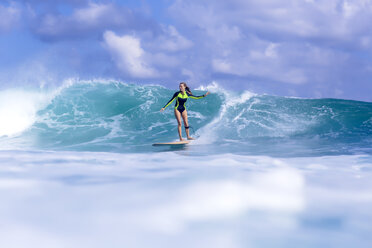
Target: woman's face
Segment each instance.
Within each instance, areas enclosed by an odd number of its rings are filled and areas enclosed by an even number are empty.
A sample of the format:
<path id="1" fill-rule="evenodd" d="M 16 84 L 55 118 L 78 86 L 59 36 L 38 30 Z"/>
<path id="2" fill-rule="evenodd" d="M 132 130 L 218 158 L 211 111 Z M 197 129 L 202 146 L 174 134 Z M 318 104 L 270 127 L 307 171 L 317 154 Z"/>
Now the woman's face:
<path id="1" fill-rule="evenodd" d="M 180 91 L 185 91 L 185 85 L 181 83 L 179 86 Z"/>

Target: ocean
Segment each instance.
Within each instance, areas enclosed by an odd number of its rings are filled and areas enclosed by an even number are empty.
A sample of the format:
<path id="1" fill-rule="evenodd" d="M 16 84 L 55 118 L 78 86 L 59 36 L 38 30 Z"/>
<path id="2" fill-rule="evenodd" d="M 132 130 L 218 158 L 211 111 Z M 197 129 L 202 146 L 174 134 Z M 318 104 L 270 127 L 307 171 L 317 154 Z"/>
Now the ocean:
<path id="1" fill-rule="evenodd" d="M 177 125 L 173 111 L 174 102 L 163 112 L 159 112 L 176 90 L 157 85 L 143 85 L 98 79 L 93 81 L 70 80 L 55 88 L 13 88 L 0 90 L 0 238 L 2 247 L 111 247 L 316 247 L 372 247 L 372 103 L 340 99 L 309 99 L 258 94 L 247 91 L 236 92 L 224 89 L 215 82 L 192 90 L 195 95 L 200 95 L 209 90 L 211 94 L 200 100 L 188 99 L 187 106 L 191 135 L 197 139 L 189 145 L 180 147 L 153 147 L 152 143 L 178 140 Z"/>

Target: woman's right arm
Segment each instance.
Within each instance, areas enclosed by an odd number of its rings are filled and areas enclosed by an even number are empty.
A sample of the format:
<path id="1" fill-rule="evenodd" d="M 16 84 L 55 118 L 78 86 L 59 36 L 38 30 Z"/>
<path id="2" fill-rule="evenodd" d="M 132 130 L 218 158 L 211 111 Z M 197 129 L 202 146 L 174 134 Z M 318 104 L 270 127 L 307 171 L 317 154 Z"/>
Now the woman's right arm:
<path id="1" fill-rule="evenodd" d="M 174 100 L 177 96 L 178 94 L 178 93 L 177 91 L 173 96 L 168 102 L 160 111 L 164 111 L 166 107 L 168 107 Z"/>

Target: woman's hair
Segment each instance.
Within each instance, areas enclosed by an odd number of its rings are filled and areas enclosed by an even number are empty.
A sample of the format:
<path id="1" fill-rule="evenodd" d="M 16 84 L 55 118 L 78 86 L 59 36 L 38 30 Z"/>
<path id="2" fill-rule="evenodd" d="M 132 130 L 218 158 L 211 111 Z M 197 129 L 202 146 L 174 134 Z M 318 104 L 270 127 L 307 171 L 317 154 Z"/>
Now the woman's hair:
<path id="1" fill-rule="evenodd" d="M 185 82 L 181 82 L 180 84 L 183 84 L 185 87 L 186 92 L 191 95 L 193 95 L 190 89 Z"/>

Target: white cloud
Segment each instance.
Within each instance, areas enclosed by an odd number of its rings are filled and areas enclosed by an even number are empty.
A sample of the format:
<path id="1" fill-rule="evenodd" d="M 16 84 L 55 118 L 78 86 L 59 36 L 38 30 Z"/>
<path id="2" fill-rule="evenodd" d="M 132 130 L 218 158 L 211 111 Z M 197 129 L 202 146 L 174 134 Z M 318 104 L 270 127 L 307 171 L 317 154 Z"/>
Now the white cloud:
<path id="1" fill-rule="evenodd" d="M 272 44 L 269 44 L 265 51 L 265 56 L 275 58 L 277 57 L 277 52 L 276 50 L 278 46 L 278 44 L 270 43 Z"/>
<path id="2" fill-rule="evenodd" d="M 157 42 L 159 46 L 160 49 L 172 52 L 188 49 L 188 48 L 192 47 L 193 43 L 189 40 L 180 34 L 174 26 L 168 26 L 165 30 L 166 34 L 162 36 L 159 37 Z"/>
<path id="3" fill-rule="evenodd" d="M 110 31 L 106 31 L 104 34 L 104 38 L 105 44 L 111 55 L 115 61 L 117 66 L 121 71 L 129 73 L 132 77 L 147 78 L 154 77 L 158 76 L 158 72 L 149 65 L 146 59 L 146 54 L 142 47 L 139 39 L 133 36 L 128 35 L 118 36 L 114 32 Z"/>
<path id="4" fill-rule="evenodd" d="M 211 66 L 200 73 L 206 74 L 205 70 L 212 69 L 211 72 L 223 73 L 243 77 L 257 77 L 261 80 L 275 82 L 283 82 L 293 84 L 305 84 L 310 82 L 323 85 L 338 81 L 344 81 L 344 78 L 336 78 L 346 71 L 342 68 L 352 69 L 353 52 L 367 51 L 372 45 L 372 32 L 367 23 L 372 22 L 372 0 L 364 0 L 297 1 L 281 2 L 270 0 L 265 1 L 253 0 L 233 0 L 229 2 L 207 0 L 202 3 L 194 0 L 177 0 L 169 9 L 169 13 L 188 30 L 196 30 L 191 34 L 186 34 L 197 43 L 200 67 L 207 57 Z"/>
<path id="5" fill-rule="evenodd" d="M 343 42 L 347 38 L 357 38 L 349 36 L 357 35 L 361 29 L 370 34 L 369 24 L 372 20 L 371 9 L 372 11 L 372 0 L 358 0 L 354 1 L 342 0 L 316 1 L 289 1 L 279 2 L 275 0 L 262 1 L 258 0 L 234 0 L 227 2 L 207 0 L 203 5 L 196 1 L 192 1 L 177 0 L 170 8 L 170 13 L 177 13 L 176 19 L 187 22 L 189 26 L 196 26 L 203 29 L 212 36 L 215 37 L 213 30 L 224 27 L 234 27 L 239 30 L 239 37 L 244 36 L 253 31 L 263 33 L 282 35 L 293 35 L 297 37 L 319 37 L 333 39 Z M 224 32 L 222 32 L 220 37 L 225 37 Z M 226 35 L 232 37 L 235 35 Z"/>
<path id="6" fill-rule="evenodd" d="M 354 17 L 359 14 L 364 14 L 362 13 L 366 11 L 369 12 L 372 10 L 372 1 L 368 0 L 355 0 L 351 1 L 349 0 L 345 0 L 343 1 L 342 2 L 342 10 L 343 16 L 347 19 L 353 18 Z"/>
<path id="7" fill-rule="evenodd" d="M 87 5 L 78 8 L 74 8 L 70 15 L 55 14 L 54 12 L 48 12 L 43 15 L 36 15 L 31 19 L 33 20 L 32 31 L 43 38 L 50 39 L 58 39 L 78 37 L 87 37 L 92 36 L 97 37 L 97 34 L 101 34 L 104 30 L 123 29 L 132 29 L 143 24 L 144 22 L 143 18 L 139 16 L 136 16 L 132 10 L 110 3 L 106 4 L 89 2 Z M 32 13 L 33 9 L 30 10 Z"/>
<path id="8" fill-rule="evenodd" d="M 212 65 L 213 69 L 217 72 L 227 73 L 231 73 L 234 74 L 233 70 L 231 68 L 231 64 L 222 59 L 213 59 L 212 61 Z"/>
<path id="9" fill-rule="evenodd" d="M 151 64 L 158 66 L 169 68 L 171 68 L 178 67 L 180 64 L 180 62 L 177 57 L 168 55 L 164 53 L 156 53 L 152 54 L 148 54 L 148 61 L 151 61 Z"/>
<path id="10" fill-rule="evenodd" d="M 93 3 L 89 3 L 88 7 L 79 9 L 74 13 L 73 18 L 77 20 L 79 22 L 91 25 L 98 24 L 99 24 L 101 18 L 102 18 L 109 15 L 114 12 L 113 9 L 114 7 L 111 5 L 97 4 Z M 115 16 L 111 17 L 114 18 L 118 18 Z"/>
<path id="11" fill-rule="evenodd" d="M 277 75 L 276 76 L 280 78 L 280 81 L 288 83 L 297 84 L 303 84 L 308 82 L 308 78 L 305 74 L 304 70 L 303 69 L 299 69 L 295 68 L 287 71 L 277 72 L 276 71 Z M 274 75 L 275 77 L 275 74 Z"/>
<path id="12" fill-rule="evenodd" d="M 195 76 L 194 73 L 190 70 L 183 68 L 181 72 L 182 75 L 186 76 L 190 79 L 194 79 Z"/>
<path id="13" fill-rule="evenodd" d="M 300 68 L 285 68 L 284 66 L 277 62 L 270 61 L 270 58 L 266 60 L 263 56 L 261 59 L 251 59 L 248 57 L 240 59 L 236 59 L 232 58 L 229 60 L 214 59 L 212 62 L 212 66 L 215 72 L 230 74 L 243 77 L 246 76 L 252 76 L 264 78 L 285 83 L 296 84 L 303 84 L 308 82 L 308 78 L 306 75 L 304 70 Z"/>
<path id="14" fill-rule="evenodd" d="M 127 72 L 133 77 L 145 78 L 162 77 L 168 77 L 176 71 L 179 71 L 178 68 L 185 59 L 183 52 L 189 49 L 193 46 L 192 42 L 180 34 L 174 26 L 163 26 L 161 34 L 154 37 L 145 32 L 132 32 L 136 35 L 125 35 L 120 37 L 111 31 L 106 31 L 104 34 L 104 40 L 107 47 L 115 61 L 118 68 L 123 72 Z"/>
<path id="15" fill-rule="evenodd" d="M 244 77 L 251 76 L 268 79 L 272 81 L 294 84 L 303 84 L 308 82 L 307 71 L 303 69 L 300 65 L 291 63 L 291 60 L 296 60 L 300 55 L 304 57 L 309 61 L 311 56 L 310 51 L 304 49 L 299 53 L 294 55 L 290 53 L 288 45 L 284 44 L 274 43 L 256 39 L 248 39 L 249 47 L 241 47 L 239 43 L 236 48 L 232 48 L 230 53 L 226 55 L 224 52 L 216 51 L 211 63 L 214 72 L 223 73 Z M 324 58 L 323 61 L 327 61 Z"/>
<path id="16" fill-rule="evenodd" d="M 10 29 L 15 26 L 18 22 L 21 16 L 21 10 L 17 7 L 16 6 L 14 2 L 12 2 L 11 1 L 10 6 L 7 7 L 0 5 L 0 31 L 6 31 Z"/>
<path id="17" fill-rule="evenodd" d="M 43 18 L 43 22 L 42 23 L 38 29 L 38 32 L 45 34 L 54 35 L 59 32 L 60 32 L 60 28 L 55 27 L 60 23 L 60 22 L 57 17 L 49 14 Z"/>
<path id="18" fill-rule="evenodd" d="M 288 1 L 280 2 L 273 0 L 264 1 L 254 0 L 234 0 L 227 2 L 207 0 L 202 5 L 196 1 L 192 1 L 177 0 L 170 8 L 170 13 L 178 13 L 175 18 L 186 25 L 202 28 L 211 37 L 216 38 L 216 36 L 222 39 L 237 37 L 242 38 L 253 33 L 267 34 L 271 36 L 282 37 L 290 35 L 295 37 L 286 37 L 291 39 L 298 38 L 321 38 L 331 39 L 342 43 L 346 40 L 351 41 L 358 38 L 361 30 L 371 36 L 372 34 L 368 23 L 372 22 L 372 0 L 359 0 L 353 1 L 341 0 L 319 1 Z M 227 28 L 228 32 L 222 30 Z"/>
<path id="19" fill-rule="evenodd" d="M 78 56 L 63 55 L 70 57 L 90 58 L 94 55 L 98 57 L 96 64 L 90 67 L 82 62 L 79 66 L 71 64 L 77 72 L 96 75 L 102 73 L 96 67 L 107 68 L 111 63 L 106 51 L 97 49 L 98 38 L 104 37 L 104 43 L 119 70 L 109 72 L 119 77 L 151 78 L 156 77 L 170 81 L 180 77 L 188 77 L 196 84 L 207 81 L 220 80 L 232 81 L 238 87 L 238 81 L 249 87 L 259 81 L 271 88 L 270 83 L 307 84 L 306 97 L 309 87 L 331 90 L 339 85 L 346 85 L 359 76 L 360 81 L 359 86 L 368 84 L 367 79 L 370 75 L 372 66 L 371 60 L 372 32 L 368 23 L 372 23 L 372 0 L 332 0 L 326 1 L 304 0 L 295 1 L 259 0 L 242 0 L 220 1 L 206 0 L 202 2 L 194 0 L 177 0 L 172 2 L 167 12 L 173 19 L 167 19 L 167 23 L 162 22 L 164 15 L 152 15 L 152 5 L 145 11 L 141 8 L 129 8 L 120 2 L 98 1 L 57 1 L 69 7 L 69 12 L 59 13 L 50 3 L 46 8 L 44 2 L 37 0 L 29 4 L 12 2 L 0 5 L 0 31 L 8 30 L 24 20 L 31 22 L 26 25 L 37 38 L 48 42 L 61 41 L 57 45 L 68 52 L 73 45 Z M 258 88 L 262 92 L 282 94 L 268 89 Z M 296 88 L 296 92 L 301 96 L 301 89 Z M 355 88 L 356 95 L 362 91 Z M 346 93 L 350 90 L 341 89 Z M 106 31 L 111 30 L 111 34 Z"/>

